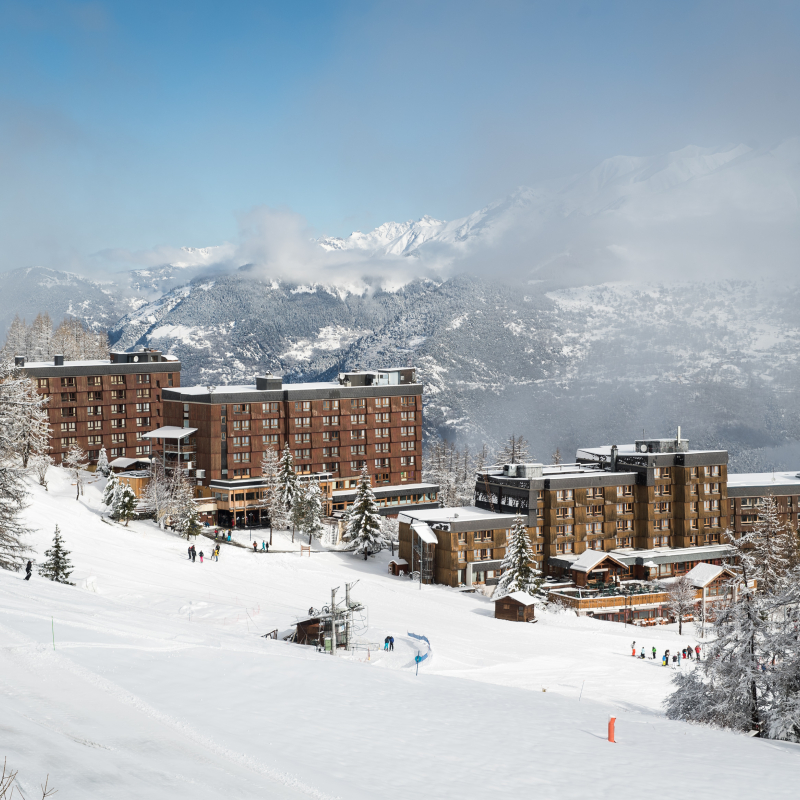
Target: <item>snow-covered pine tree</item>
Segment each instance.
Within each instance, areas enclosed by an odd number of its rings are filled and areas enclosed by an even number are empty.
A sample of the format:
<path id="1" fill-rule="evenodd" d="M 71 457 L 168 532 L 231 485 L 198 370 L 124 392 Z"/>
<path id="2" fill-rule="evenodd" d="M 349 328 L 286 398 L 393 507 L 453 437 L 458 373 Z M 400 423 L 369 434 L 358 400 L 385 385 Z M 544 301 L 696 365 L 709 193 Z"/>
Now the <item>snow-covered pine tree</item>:
<path id="1" fill-rule="evenodd" d="M 84 484 L 86 479 L 85 470 L 88 463 L 86 454 L 77 443 L 70 446 L 70 447 L 62 462 L 63 467 L 69 471 L 70 475 L 75 482 L 76 488 L 76 500 L 78 500 L 83 491 Z"/>
<path id="2" fill-rule="evenodd" d="M 682 635 L 682 626 L 683 616 L 694 612 L 694 603 L 696 595 L 696 589 L 685 575 L 681 575 L 671 583 L 666 586 L 666 590 L 668 594 L 668 607 L 671 614 L 677 618 L 679 626 L 679 635 Z"/>
<path id="3" fill-rule="evenodd" d="M 45 551 L 46 560 L 38 569 L 39 574 L 49 580 L 69 585 L 75 585 L 68 580 L 72 572 L 72 565 L 68 557 L 70 552 L 65 549 L 63 541 L 58 525 L 56 525 L 54 534 L 53 543 L 50 549 Z"/>
<path id="4" fill-rule="evenodd" d="M 106 450 L 104 446 L 101 446 L 99 453 L 96 471 L 105 477 L 108 477 L 110 473 L 110 469 Z"/>
<path id="5" fill-rule="evenodd" d="M 14 363 L 15 356 L 27 356 L 28 347 L 29 330 L 24 320 L 22 320 L 16 314 L 9 327 L 3 348 L 0 352 L 0 358 L 4 362 Z"/>
<path id="6" fill-rule="evenodd" d="M 51 343 L 53 332 L 53 325 L 49 314 L 40 312 L 36 317 L 30 329 L 27 355 L 27 358 L 33 361 L 48 361 L 52 356 Z"/>
<path id="7" fill-rule="evenodd" d="M 199 535 L 200 529 L 199 516 L 194 498 L 194 489 L 187 479 L 178 469 L 173 471 L 171 484 L 173 503 L 173 507 L 170 515 L 173 521 L 173 525 L 179 534 L 187 538 Z"/>
<path id="8" fill-rule="evenodd" d="M 521 515 L 517 515 L 509 532 L 506 547 L 506 553 L 502 565 L 502 573 L 494 596 L 499 598 L 513 592 L 520 591 L 532 595 L 537 591 L 542 582 L 540 571 L 536 569 L 534 554 L 527 531 L 527 520 Z"/>
<path id="9" fill-rule="evenodd" d="M 751 531 L 743 534 L 747 547 L 759 552 L 759 557 L 752 567 L 752 576 L 758 583 L 759 590 L 771 594 L 776 592 L 797 560 L 797 535 L 788 523 L 782 521 L 777 503 L 773 496 L 767 496 L 760 501 L 757 520 Z"/>
<path id="10" fill-rule="evenodd" d="M 531 460 L 529 442 L 522 436 L 516 436 L 513 433 L 497 452 L 496 459 L 497 463 L 502 464 L 527 463 Z"/>
<path id="11" fill-rule="evenodd" d="M 115 493 L 119 484 L 118 476 L 112 472 L 108 478 L 101 499 L 102 504 L 111 507 L 113 504 Z"/>
<path id="12" fill-rule="evenodd" d="M 294 469 L 292 454 L 287 441 L 279 462 L 278 471 L 278 476 L 279 498 L 281 508 L 286 515 L 293 518 L 293 510 L 296 502 L 298 491 L 297 477 Z M 294 540 L 294 527 L 292 533 L 292 540 Z"/>
<path id="13" fill-rule="evenodd" d="M 365 465 L 362 470 L 355 500 L 348 510 L 347 515 L 347 526 L 343 537 L 349 549 L 353 549 L 357 554 L 374 554 L 383 548 L 384 538 L 382 531 L 381 518 L 378 511 L 378 505 L 371 487 L 369 474 Z"/>
<path id="14" fill-rule="evenodd" d="M 312 481 L 308 487 L 306 492 L 304 501 L 305 511 L 302 523 L 302 527 L 303 533 L 309 536 L 308 544 L 310 545 L 313 538 L 321 539 L 325 529 L 321 520 L 323 513 L 323 506 L 321 490 L 319 485 L 316 481 Z"/>
<path id="15" fill-rule="evenodd" d="M 144 504 L 148 511 L 152 513 L 154 519 L 160 528 L 164 528 L 165 519 L 173 513 L 175 505 L 172 482 L 165 472 L 162 464 L 157 458 L 151 462 L 150 479 L 144 493 Z"/>
<path id="16" fill-rule="evenodd" d="M 292 541 L 294 541 L 295 531 L 303 529 L 306 512 L 306 507 L 309 485 L 298 482 L 295 493 L 293 503 L 290 510 L 290 519 L 292 527 Z"/>
<path id="17" fill-rule="evenodd" d="M 126 528 L 129 521 L 134 515 L 136 508 L 137 498 L 132 488 L 127 483 L 119 482 L 113 495 L 112 501 L 111 514 L 112 519 L 119 521 L 124 521 Z"/>
<path id="18" fill-rule="evenodd" d="M 266 509 L 270 519 L 270 547 L 272 543 L 272 533 L 275 526 L 283 522 L 278 476 L 280 459 L 275 448 L 270 447 L 262 454 L 261 469 L 262 479 L 266 486 L 262 499 L 262 508 Z"/>

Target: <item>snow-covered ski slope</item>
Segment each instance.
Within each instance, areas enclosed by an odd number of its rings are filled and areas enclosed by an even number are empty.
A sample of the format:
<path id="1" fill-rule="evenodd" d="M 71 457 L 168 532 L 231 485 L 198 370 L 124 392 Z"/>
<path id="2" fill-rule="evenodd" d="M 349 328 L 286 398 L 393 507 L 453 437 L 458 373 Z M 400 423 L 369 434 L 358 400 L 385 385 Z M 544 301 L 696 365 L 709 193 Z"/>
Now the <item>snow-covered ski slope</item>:
<path id="1" fill-rule="evenodd" d="M 48 772 L 63 798 L 344 798 L 627 797 L 686 790 L 699 797 L 795 797 L 800 748 L 665 720 L 659 704 L 669 689 L 669 669 L 630 658 L 630 640 L 663 651 L 696 642 L 671 630 L 636 629 L 545 612 L 534 626 L 494 620 L 489 600 L 440 587 L 424 587 L 387 575 L 388 554 L 366 562 L 348 554 L 318 550 L 310 557 L 295 552 L 260 554 L 225 546 L 219 562 L 188 562 L 185 542 L 145 521 L 126 528 L 100 520 L 100 480 L 78 503 L 64 473 L 53 468 L 49 493 L 34 485 L 27 517 L 39 530 L 30 541 L 41 558 L 58 522 L 75 567 L 74 588 L 0 571 L 0 757 L 8 757 L 29 797 Z M 358 580 L 352 594 L 369 609 L 357 629 L 359 640 L 377 643 L 394 634 L 396 651 L 332 658 L 302 646 L 260 638 L 267 631 L 287 628 L 310 607 L 328 603 L 331 589 Z M 433 654 L 414 676 L 413 658 L 418 650 L 408 631 L 429 637 Z M 609 714 L 617 717 L 617 745 L 605 741 Z M 274 549 L 292 549 L 287 536 L 276 536 Z M 210 543 L 200 537 L 196 549 L 210 553 Z"/>

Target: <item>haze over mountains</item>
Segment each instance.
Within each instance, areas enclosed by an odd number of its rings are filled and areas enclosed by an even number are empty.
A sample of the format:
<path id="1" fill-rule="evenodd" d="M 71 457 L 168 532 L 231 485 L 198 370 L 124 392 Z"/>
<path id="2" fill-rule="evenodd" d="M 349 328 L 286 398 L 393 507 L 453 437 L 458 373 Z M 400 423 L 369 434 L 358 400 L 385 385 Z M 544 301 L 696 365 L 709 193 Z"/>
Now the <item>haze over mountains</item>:
<path id="1" fill-rule="evenodd" d="M 790 401 L 800 382 L 796 272 L 800 241 L 800 139 L 769 148 L 734 146 L 713 150 L 691 147 L 660 157 L 613 157 L 585 174 L 525 187 L 463 218 L 447 222 L 424 216 L 416 222 L 387 223 L 368 233 L 312 239 L 298 217 L 258 209 L 244 222 L 238 241 L 205 248 L 161 248 L 145 253 L 116 252 L 99 256 L 138 266 L 101 281 L 35 266 L 0 273 L 0 287 L 6 300 L 0 324 L 6 326 L 15 312 L 29 319 L 46 309 L 55 320 L 71 313 L 109 331 L 117 347 L 148 345 L 173 352 L 184 361 L 183 383 L 248 381 L 267 368 L 289 381 L 327 376 L 338 369 L 414 362 L 426 384 L 428 429 L 474 443 L 499 439 L 514 429 L 532 440 L 536 457 L 547 460 L 552 450 L 631 439 L 644 428 L 665 435 L 679 423 L 696 444 L 728 446 L 743 465 L 784 464 L 780 451 L 800 439 L 800 417 Z"/>

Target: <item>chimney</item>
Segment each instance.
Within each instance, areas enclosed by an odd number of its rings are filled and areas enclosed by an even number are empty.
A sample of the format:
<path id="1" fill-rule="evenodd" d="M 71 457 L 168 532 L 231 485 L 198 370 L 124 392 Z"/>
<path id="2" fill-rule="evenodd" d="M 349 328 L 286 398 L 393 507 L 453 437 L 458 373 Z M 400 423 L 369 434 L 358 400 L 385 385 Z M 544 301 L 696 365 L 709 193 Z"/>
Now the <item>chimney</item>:
<path id="1" fill-rule="evenodd" d="M 54 365 L 57 366 L 63 366 L 64 364 L 64 356 L 62 355 L 55 355 L 54 358 Z"/>
<path id="2" fill-rule="evenodd" d="M 617 445 L 613 445 L 611 448 L 611 461 L 610 463 L 612 472 L 615 472 L 617 467 L 617 463 L 618 449 Z"/>
<path id="3" fill-rule="evenodd" d="M 25 356 L 15 356 L 15 366 L 20 367 L 24 367 L 25 363 Z"/>

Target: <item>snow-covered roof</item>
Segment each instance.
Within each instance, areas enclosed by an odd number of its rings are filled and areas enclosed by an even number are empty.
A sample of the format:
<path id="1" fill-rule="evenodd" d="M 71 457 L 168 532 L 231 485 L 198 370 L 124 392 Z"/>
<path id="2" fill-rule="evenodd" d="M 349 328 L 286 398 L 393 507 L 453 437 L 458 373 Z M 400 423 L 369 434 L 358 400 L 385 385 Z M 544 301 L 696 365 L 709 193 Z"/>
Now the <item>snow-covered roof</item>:
<path id="1" fill-rule="evenodd" d="M 436 484 L 426 483 L 417 483 L 415 484 L 400 484 L 388 486 L 379 486 L 373 487 L 373 492 L 376 497 L 384 497 L 388 495 L 392 495 L 406 493 L 438 491 L 440 487 Z M 357 487 L 341 490 L 336 490 L 331 493 L 333 497 L 353 495 L 357 492 Z"/>
<path id="2" fill-rule="evenodd" d="M 390 560 L 389 564 L 395 564 L 399 566 L 408 565 L 408 564 L 407 560 L 400 558 L 395 558 Z"/>
<path id="3" fill-rule="evenodd" d="M 571 565 L 571 569 L 582 572 L 589 572 L 607 558 L 622 567 L 627 567 L 626 564 L 607 552 L 588 549 L 578 557 Z"/>
<path id="4" fill-rule="evenodd" d="M 198 428 L 183 428 L 175 426 L 165 426 L 142 434 L 142 438 L 157 439 L 181 439 L 186 438 L 193 433 L 197 432 Z"/>
<path id="5" fill-rule="evenodd" d="M 788 472 L 748 473 L 729 474 L 727 479 L 729 488 L 766 487 L 777 485 L 790 485 L 797 486 L 800 490 L 800 474 L 796 471 Z"/>
<path id="6" fill-rule="evenodd" d="M 699 563 L 685 575 L 695 588 L 703 588 L 707 586 L 724 572 L 728 572 L 732 577 L 734 573 L 723 566 L 715 565 L 707 563 Z"/>
<path id="7" fill-rule="evenodd" d="M 421 520 L 429 523 L 476 522 L 489 522 L 494 523 L 499 527 L 513 522 L 515 515 L 511 514 L 499 514 L 472 506 L 432 509 L 414 509 L 404 510 L 402 516 L 407 518 L 401 521 Z"/>
<path id="8" fill-rule="evenodd" d="M 411 528 L 419 537 L 422 541 L 428 544 L 438 544 L 438 539 L 435 533 L 430 526 L 423 522 L 417 521 L 412 524 Z"/>
<path id="9" fill-rule="evenodd" d="M 132 464 L 145 462 L 150 463 L 151 459 L 148 457 L 131 458 L 123 457 L 119 457 L 108 463 L 110 467 L 124 468 L 132 465 Z"/>
<path id="10" fill-rule="evenodd" d="M 611 445 L 588 447 L 577 449 L 576 458 L 585 458 L 589 456 L 610 458 L 611 454 Z M 637 452 L 635 444 L 623 444 L 617 446 L 617 450 L 618 456 L 651 455 L 675 455 L 675 453 L 643 453 Z M 716 450 L 708 449 L 706 450 L 682 450 L 680 454 L 721 453 L 728 453 L 724 450 Z"/>
<path id="11" fill-rule="evenodd" d="M 534 598 L 525 592 L 517 591 L 503 596 L 497 599 L 497 601 L 511 599 L 525 606 L 529 606 L 534 605 Z"/>

